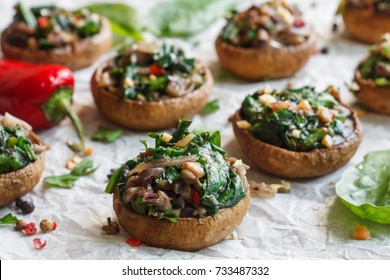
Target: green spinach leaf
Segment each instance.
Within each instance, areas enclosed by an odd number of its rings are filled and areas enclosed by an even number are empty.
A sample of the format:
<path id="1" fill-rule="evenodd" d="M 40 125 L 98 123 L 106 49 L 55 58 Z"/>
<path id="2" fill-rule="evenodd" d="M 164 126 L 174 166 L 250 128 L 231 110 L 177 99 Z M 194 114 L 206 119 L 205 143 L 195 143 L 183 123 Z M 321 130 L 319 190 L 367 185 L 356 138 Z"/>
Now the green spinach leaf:
<path id="1" fill-rule="evenodd" d="M 118 129 L 107 128 L 105 127 L 99 126 L 98 130 L 96 131 L 95 132 L 91 138 L 92 140 L 106 143 L 110 143 L 114 142 L 120 138 L 124 133 L 124 130 L 118 128 Z"/>
<path id="2" fill-rule="evenodd" d="M 336 192 L 344 204 L 357 215 L 362 218 L 372 220 L 379 223 L 386 224 L 390 224 L 390 150 L 383 151 L 376 151 L 367 154 L 362 162 L 356 166 L 348 168 L 343 174 L 341 179 L 336 184 Z"/>
<path id="3" fill-rule="evenodd" d="M 88 175 L 94 172 L 95 172 L 98 167 L 94 168 L 93 167 L 93 161 L 90 159 L 84 158 L 80 163 L 76 165 L 73 171 L 69 174 L 62 175 L 58 176 L 50 176 L 45 178 L 43 182 L 48 187 L 64 188 L 69 189 L 73 187 L 78 179 L 82 176 Z"/>
<path id="4" fill-rule="evenodd" d="M 214 100 L 210 101 L 209 101 L 203 108 L 200 113 L 201 115 L 205 115 L 213 113 L 219 110 L 220 108 L 219 104 L 217 99 Z"/>
<path id="5" fill-rule="evenodd" d="M 13 225 L 17 223 L 19 219 L 15 216 L 14 216 L 10 213 L 8 213 L 8 214 L 1 218 L 0 219 L 0 225 L 8 225 L 13 224 Z"/>
<path id="6" fill-rule="evenodd" d="M 232 7 L 236 0 L 199 0 L 195 1 L 191 0 L 169 0 L 158 4 L 152 9 L 148 19 L 146 28 L 148 29 L 158 36 L 170 36 L 189 37 L 201 31 L 207 27 L 217 19 L 222 17 L 228 9 Z"/>

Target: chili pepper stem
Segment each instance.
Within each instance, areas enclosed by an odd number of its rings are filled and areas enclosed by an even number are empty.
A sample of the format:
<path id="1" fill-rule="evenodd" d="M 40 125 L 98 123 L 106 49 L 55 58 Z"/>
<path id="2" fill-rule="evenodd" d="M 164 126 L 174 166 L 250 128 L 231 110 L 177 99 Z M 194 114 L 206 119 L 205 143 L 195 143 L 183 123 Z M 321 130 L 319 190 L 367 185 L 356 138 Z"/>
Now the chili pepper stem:
<path id="1" fill-rule="evenodd" d="M 70 140 L 67 144 L 69 148 L 73 151 L 77 153 L 83 151 L 85 147 L 85 143 L 84 130 L 81 122 L 77 114 L 71 109 L 72 92 L 72 88 L 59 88 L 50 98 L 44 105 L 43 108 L 46 117 L 50 122 L 57 123 L 63 120 L 67 116 L 69 117 L 75 129 L 80 140 L 80 144 L 79 145 L 71 143 Z"/>
<path id="2" fill-rule="evenodd" d="M 63 107 L 66 112 L 67 115 L 70 119 L 72 123 L 75 128 L 80 141 L 79 145 L 74 144 L 70 141 L 67 142 L 67 146 L 73 151 L 75 152 L 79 152 L 84 151 L 85 147 L 85 143 L 84 130 L 81 122 L 78 116 L 72 109 L 70 105 L 70 103 L 65 100 L 62 103 Z"/>

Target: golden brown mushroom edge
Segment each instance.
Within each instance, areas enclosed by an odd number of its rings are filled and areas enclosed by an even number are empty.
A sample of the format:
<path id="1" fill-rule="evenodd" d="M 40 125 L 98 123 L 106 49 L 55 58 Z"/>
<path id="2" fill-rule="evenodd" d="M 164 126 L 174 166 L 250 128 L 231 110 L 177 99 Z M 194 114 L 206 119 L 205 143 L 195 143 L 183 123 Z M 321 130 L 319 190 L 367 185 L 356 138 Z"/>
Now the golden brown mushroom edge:
<path id="1" fill-rule="evenodd" d="M 233 10 L 226 17 L 227 21 L 217 38 L 215 43 L 216 51 L 222 65 L 236 75 L 249 80 L 276 79 L 292 76 L 297 72 L 305 65 L 315 49 L 315 45 L 316 37 L 311 27 L 302 17 L 302 13 L 294 7 L 288 5 L 286 1 L 269 1 L 259 5 L 253 5 L 246 10 L 240 11 Z"/>
<path id="2" fill-rule="evenodd" d="M 63 65 L 73 70 L 77 70 L 91 65 L 110 49 L 112 42 L 112 33 L 109 22 L 106 18 L 102 17 L 102 23 L 101 30 L 98 34 L 82 39 L 77 40 L 72 46 L 68 45 L 64 47 L 56 48 L 49 50 L 36 50 L 21 48 L 12 45 L 6 40 L 12 31 L 9 25 L 3 32 L 1 38 L 1 48 L 5 58 L 19 60 L 35 64 L 58 64 Z"/>
<path id="3" fill-rule="evenodd" d="M 266 45 L 261 47 L 247 48 L 242 48 L 231 45 L 224 42 L 218 37 L 215 43 L 216 50 L 221 63 L 223 65 L 230 71 L 236 75 L 250 80 L 271 79 L 278 79 L 292 76 L 301 69 L 307 62 L 314 51 L 316 44 L 315 35 L 311 34 L 307 40 L 301 44 L 294 46 L 279 46 L 275 47 L 270 45 Z"/>
<path id="4" fill-rule="evenodd" d="M 373 44 L 379 40 L 385 32 L 390 32 L 390 16 L 386 14 L 382 14 L 376 13 L 372 10 L 367 8 L 363 8 L 349 7 L 347 4 L 342 13 L 344 23 L 346 31 L 355 39 L 363 43 L 369 44 Z"/>
<path id="5" fill-rule="evenodd" d="M 120 223 L 129 235 L 140 240 L 145 244 L 150 246 L 185 251 L 195 251 L 200 250 L 217 243 L 224 239 L 236 229 L 241 222 L 248 211 L 250 199 L 249 188 L 247 188 L 245 197 L 236 205 L 230 208 L 226 208 L 221 210 L 215 215 L 202 218 L 177 218 L 177 222 L 173 223 L 167 220 L 154 218 L 139 214 L 123 204 L 120 198 L 118 189 L 115 190 L 113 198 L 113 206 Z"/>

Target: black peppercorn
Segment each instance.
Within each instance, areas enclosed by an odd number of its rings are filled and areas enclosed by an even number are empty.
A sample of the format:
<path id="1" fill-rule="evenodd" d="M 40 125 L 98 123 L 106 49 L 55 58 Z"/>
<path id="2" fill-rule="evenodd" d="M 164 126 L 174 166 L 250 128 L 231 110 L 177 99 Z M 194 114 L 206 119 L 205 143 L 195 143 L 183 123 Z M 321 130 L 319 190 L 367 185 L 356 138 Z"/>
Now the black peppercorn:
<path id="1" fill-rule="evenodd" d="M 28 214 L 34 211 L 35 207 L 33 203 L 28 201 L 24 201 L 21 206 L 20 209 L 21 209 L 23 214 Z"/>

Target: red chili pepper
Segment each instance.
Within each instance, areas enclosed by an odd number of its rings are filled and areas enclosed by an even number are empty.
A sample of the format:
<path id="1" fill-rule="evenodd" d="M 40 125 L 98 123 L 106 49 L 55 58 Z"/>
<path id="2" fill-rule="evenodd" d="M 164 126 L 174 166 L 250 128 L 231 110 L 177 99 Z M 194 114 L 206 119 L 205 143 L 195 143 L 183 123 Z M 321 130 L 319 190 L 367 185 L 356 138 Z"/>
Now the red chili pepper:
<path id="1" fill-rule="evenodd" d="M 34 240 L 33 238 L 33 243 L 35 248 L 37 249 L 41 249 L 46 246 L 46 239 L 43 243 L 40 238 L 35 238 Z"/>
<path id="2" fill-rule="evenodd" d="M 44 28 L 48 26 L 50 23 L 49 19 L 46 17 L 40 17 L 37 19 L 37 23 L 40 28 Z"/>
<path id="3" fill-rule="evenodd" d="M 136 247 L 140 246 L 143 243 L 139 240 L 134 238 L 128 238 L 125 242 L 130 245 Z"/>
<path id="4" fill-rule="evenodd" d="M 29 223 L 25 226 L 25 228 L 24 229 L 27 235 L 35 235 L 37 231 L 36 224 L 33 222 Z"/>
<path id="5" fill-rule="evenodd" d="M 337 115 L 333 114 L 331 116 L 332 120 L 335 120 L 336 116 Z"/>
<path id="6" fill-rule="evenodd" d="M 200 198 L 198 193 L 195 189 L 191 189 L 192 199 L 194 205 L 196 206 L 200 206 L 201 204 Z"/>
<path id="7" fill-rule="evenodd" d="M 57 225 L 54 221 L 53 223 L 53 227 L 52 231 L 54 231 L 57 227 Z"/>
<path id="8" fill-rule="evenodd" d="M 150 73 L 156 76 L 161 76 L 165 74 L 165 69 L 157 65 L 153 65 L 149 66 Z"/>
<path id="9" fill-rule="evenodd" d="M 71 108 L 74 80 L 73 73 L 66 67 L 59 65 L 36 65 L 12 60 L 0 59 L 0 114 L 7 112 L 17 117 L 26 121 L 36 129 L 43 129 L 51 127 L 59 123 L 67 116 L 70 118 L 75 128 L 80 139 L 80 145 L 73 145 L 70 147 L 76 151 L 80 151 L 84 150 L 84 136 L 82 124 L 77 115 Z"/>

